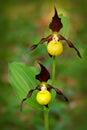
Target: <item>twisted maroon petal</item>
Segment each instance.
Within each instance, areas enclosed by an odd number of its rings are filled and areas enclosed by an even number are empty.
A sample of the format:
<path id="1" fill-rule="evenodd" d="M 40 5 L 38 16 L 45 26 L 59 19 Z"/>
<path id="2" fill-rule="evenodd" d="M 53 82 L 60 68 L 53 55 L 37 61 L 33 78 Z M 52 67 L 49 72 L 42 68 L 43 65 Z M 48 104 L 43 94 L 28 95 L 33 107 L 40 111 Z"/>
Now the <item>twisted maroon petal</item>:
<path id="1" fill-rule="evenodd" d="M 68 45 L 70 48 L 74 48 L 76 50 L 77 54 L 80 58 L 82 58 L 80 52 L 79 51 L 70 40 L 68 40 L 63 36 L 59 34 L 58 35 L 59 40 L 65 40 Z"/>
<path id="2" fill-rule="evenodd" d="M 20 111 L 22 111 L 22 108 L 24 101 L 31 97 L 31 96 L 34 90 L 35 92 L 36 89 L 37 88 L 30 90 L 25 98 L 23 99 L 22 100 L 20 104 Z"/>
<path id="3" fill-rule="evenodd" d="M 31 46 L 29 50 L 29 51 L 33 51 L 37 46 L 44 43 L 44 42 L 48 42 L 52 40 L 52 34 L 46 37 L 47 38 L 42 38 L 39 43 Z"/>
<path id="4" fill-rule="evenodd" d="M 59 96 L 61 96 L 67 103 L 68 101 L 68 100 L 66 96 L 61 92 L 62 91 L 57 88 L 53 87 L 52 87 L 56 92 Z"/>

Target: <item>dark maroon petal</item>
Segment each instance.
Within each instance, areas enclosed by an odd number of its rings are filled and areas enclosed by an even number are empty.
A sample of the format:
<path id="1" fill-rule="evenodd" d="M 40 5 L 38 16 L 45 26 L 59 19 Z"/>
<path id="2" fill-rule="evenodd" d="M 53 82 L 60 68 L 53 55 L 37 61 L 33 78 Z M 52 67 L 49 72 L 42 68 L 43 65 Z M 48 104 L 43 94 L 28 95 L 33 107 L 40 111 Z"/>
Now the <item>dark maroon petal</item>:
<path id="1" fill-rule="evenodd" d="M 42 86 L 41 84 L 37 86 L 36 89 L 40 91 Z"/>
<path id="2" fill-rule="evenodd" d="M 29 98 L 30 98 L 34 90 L 35 90 L 37 89 L 33 89 L 29 91 L 26 97 L 26 98 L 23 99 L 20 104 L 20 111 L 22 111 L 23 102 Z"/>
<path id="3" fill-rule="evenodd" d="M 60 92 L 62 91 L 57 88 L 53 87 L 52 87 L 56 92 L 56 93 L 62 97 L 67 103 L 68 101 L 68 100 L 66 96 L 64 96 L 62 92 Z"/>
<path id="4" fill-rule="evenodd" d="M 68 40 L 64 37 L 62 35 L 58 34 L 59 41 L 60 40 L 65 40 L 68 45 L 70 48 L 74 48 L 76 51 L 78 56 L 81 58 L 81 55 L 79 51 L 70 40 Z"/>
<path id="5" fill-rule="evenodd" d="M 47 81 L 50 77 L 50 75 L 47 69 L 41 64 L 40 63 L 41 70 L 39 74 L 37 76 L 36 74 L 36 79 L 37 79 L 41 82 L 47 82 Z"/>
<path id="6" fill-rule="evenodd" d="M 63 26 L 62 21 L 61 23 L 61 18 L 59 18 L 56 8 L 55 9 L 55 13 L 52 19 L 52 21 L 49 25 L 49 28 L 54 32 L 59 32 L 59 31 Z"/>
<path id="7" fill-rule="evenodd" d="M 38 44 L 41 44 L 47 41 L 53 40 L 52 39 L 52 34 L 46 37 L 47 38 L 42 38 Z"/>
<path id="8" fill-rule="evenodd" d="M 32 45 L 29 50 L 30 51 L 32 51 L 39 45 L 35 44 L 37 45 Z"/>
<path id="9" fill-rule="evenodd" d="M 49 92 L 53 87 L 49 84 L 47 84 L 46 87 Z"/>
<path id="10" fill-rule="evenodd" d="M 33 51 L 38 45 L 42 44 L 47 41 L 48 43 L 51 39 L 52 41 L 52 35 L 47 36 L 49 37 L 43 38 L 42 38 L 38 44 L 34 45 L 31 46 L 29 50 L 29 51 Z"/>

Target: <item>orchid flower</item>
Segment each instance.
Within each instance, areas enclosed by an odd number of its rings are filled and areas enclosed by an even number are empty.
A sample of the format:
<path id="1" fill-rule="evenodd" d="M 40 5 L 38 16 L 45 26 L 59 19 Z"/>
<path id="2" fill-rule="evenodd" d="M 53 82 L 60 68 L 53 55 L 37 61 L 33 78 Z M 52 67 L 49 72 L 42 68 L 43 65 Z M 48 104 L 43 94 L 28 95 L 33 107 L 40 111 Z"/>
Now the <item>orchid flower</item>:
<path id="1" fill-rule="evenodd" d="M 81 55 L 79 51 L 70 40 L 64 37 L 63 35 L 59 34 L 60 29 L 63 28 L 63 25 L 61 21 L 61 18 L 59 18 L 56 8 L 55 9 L 55 13 L 50 24 L 49 25 L 49 29 L 53 30 L 52 31 L 52 34 L 51 34 L 45 38 L 42 38 L 38 44 L 33 45 L 30 47 L 30 51 L 33 51 L 36 47 L 37 49 L 38 45 L 43 44 L 45 42 L 47 42 L 47 45 L 50 41 L 54 40 L 56 42 L 62 40 L 63 40 L 67 43 L 70 48 L 74 48 L 77 53 L 77 54 L 81 59 Z"/>
<path id="2" fill-rule="evenodd" d="M 65 97 L 61 90 L 58 89 L 58 88 L 51 85 L 46 82 L 50 79 L 50 75 L 47 69 L 41 64 L 39 64 L 41 69 L 40 73 L 38 75 L 37 74 L 35 78 L 40 81 L 40 83 L 37 87 L 36 85 L 36 88 L 30 90 L 25 98 L 24 97 L 20 104 L 20 111 L 22 111 L 22 108 L 23 102 L 32 96 L 33 92 L 37 90 L 41 91 L 45 91 L 46 90 L 50 92 L 51 89 L 54 89 L 58 95 L 63 96 L 61 97 L 65 100 L 64 101 L 68 102 L 68 100 L 66 96 Z M 48 107 L 48 103 L 45 103 L 45 106 L 43 103 L 44 106 Z"/>

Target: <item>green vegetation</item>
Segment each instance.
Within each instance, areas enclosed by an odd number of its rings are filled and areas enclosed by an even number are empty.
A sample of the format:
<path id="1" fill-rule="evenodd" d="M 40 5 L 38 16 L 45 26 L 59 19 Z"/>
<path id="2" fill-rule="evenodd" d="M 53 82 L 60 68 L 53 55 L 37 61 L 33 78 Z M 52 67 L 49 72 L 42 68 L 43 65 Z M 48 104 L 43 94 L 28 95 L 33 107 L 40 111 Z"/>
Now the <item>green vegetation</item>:
<path id="1" fill-rule="evenodd" d="M 55 105 L 51 109 L 49 117 L 50 121 L 49 124 L 51 129 L 58 130 L 87 130 L 87 114 L 86 110 L 87 98 L 86 94 L 87 90 L 87 46 L 86 41 L 87 43 L 87 32 L 86 34 L 87 28 L 87 21 L 86 14 L 87 16 L 87 11 L 86 7 L 87 3 L 86 1 L 76 0 L 71 1 L 67 0 L 65 1 L 63 0 L 58 2 L 57 0 L 53 1 L 46 0 L 38 2 L 34 0 L 19 1 L 21 0 L 11 2 L 13 1 L 8 0 L 8 2 L 4 1 L 0 2 L 0 41 L 0 80 L 0 128 L 3 130 L 24 130 L 32 128 L 32 130 L 44 130 L 43 125 L 43 121 L 42 112 L 38 110 L 35 110 L 25 104 L 25 108 L 22 113 L 19 110 L 20 99 L 17 97 L 8 81 L 8 63 L 14 61 L 18 61 L 26 63 L 28 65 L 37 65 L 37 61 L 42 61 L 46 66 L 50 66 L 51 61 L 48 54 L 47 56 L 46 48 L 45 44 L 38 46 L 35 51 L 29 53 L 25 53 L 30 46 L 36 43 L 40 40 L 42 36 L 46 36 L 50 34 L 48 27 L 49 22 L 54 13 L 53 10 L 55 4 L 57 9 L 62 17 L 62 13 L 67 16 L 70 21 L 70 33 L 66 32 L 68 38 L 72 40 L 74 44 L 79 50 L 82 56 L 81 60 L 76 54 L 73 49 L 68 48 L 66 44 L 64 44 L 64 51 L 62 55 L 56 58 L 56 66 L 57 70 L 56 77 L 56 86 L 59 86 L 64 92 L 67 96 L 69 100 L 69 104 L 67 105 L 56 98 Z M 43 50 L 41 52 L 41 46 L 43 46 Z M 51 68 L 48 69 L 51 70 Z"/>

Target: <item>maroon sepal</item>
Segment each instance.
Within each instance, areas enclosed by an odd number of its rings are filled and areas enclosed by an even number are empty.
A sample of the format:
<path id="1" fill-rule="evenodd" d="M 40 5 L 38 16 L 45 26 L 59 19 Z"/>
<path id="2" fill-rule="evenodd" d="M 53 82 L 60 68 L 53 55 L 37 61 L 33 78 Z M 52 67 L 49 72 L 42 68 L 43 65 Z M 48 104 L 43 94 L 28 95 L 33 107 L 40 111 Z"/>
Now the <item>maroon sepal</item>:
<path id="1" fill-rule="evenodd" d="M 47 69 L 41 64 L 40 63 L 41 70 L 39 74 L 37 76 L 36 74 L 36 79 L 37 79 L 41 82 L 47 82 L 48 80 L 49 78 L 50 80 L 50 75 Z"/>
<path id="2" fill-rule="evenodd" d="M 49 25 L 49 27 L 52 31 L 53 32 L 59 32 L 59 31 L 63 26 L 62 21 L 61 23 L 61 18 L 59 18 L 56 8 L 55 9 L 55 13 L 52 19 L 52 21 Z"/>
<path id="3" fill-rule="evenodd" d="M 70 40 L 68 40 L 63 36 L 59 34 L 58 35 L 59 40 L 65 40 L 68 45 L 70 48 L 74 48 L 76 50 L 77 54 L 80 58 L 82 58 L 80 52 L 79 51 L 73 44 Z"/>
<path id="4" fill-rule="evenodd" d="M 34 45 L 31 46 L 29 50 L 29 51 L 33 51 L 37 46 L 44 43 L 44 42 L 48 42 L 52 40 L 52 34 L 47 37 L 45 38 L 42 38 L 38 44 Z"/>

